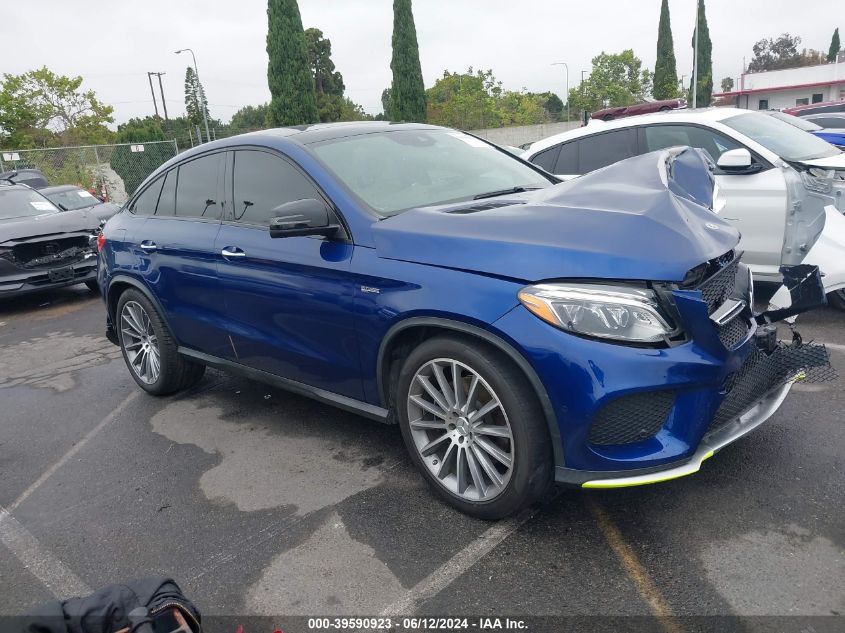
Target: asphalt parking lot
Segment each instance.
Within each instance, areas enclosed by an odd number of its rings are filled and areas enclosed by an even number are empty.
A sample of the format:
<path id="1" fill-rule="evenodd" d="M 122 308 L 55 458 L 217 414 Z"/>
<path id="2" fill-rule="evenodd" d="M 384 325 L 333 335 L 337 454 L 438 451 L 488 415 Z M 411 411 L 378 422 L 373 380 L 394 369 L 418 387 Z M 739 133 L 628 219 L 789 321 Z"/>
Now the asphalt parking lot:
<path id="1" fill-rule="evenodd" d="M 3 304 L 0 316 L 0 614 L 15 614 L 54 596 L 64 597 L 139 575 L 171 574 L 206 614 L 328 615 L 333 614 L 611 615 L 662 616 L 665 630 L 687 630 L 689 615 L 831 616 L 845 613 L 845 381 L 796 386 L 781 410 L 764 426 L 707 461 L 697 475 L 653 486 L 612 491 L 561 490 L 532 512 L 495 524 L 469 519 L 437 501 L 411 466 L 396 429 L 289 394 L 211 370 L 192 391 L 159 400 L 145 395 L 133 383 L 116 348 L 105 340 L 102 302 L 81 286 Z M 804 338 L 829 343 L 833 363 L 845 376 L 845 315 L 829 309 L 798 318 Z M 822 618 L 794 630 L 827 630 L 843 620 Z"/>

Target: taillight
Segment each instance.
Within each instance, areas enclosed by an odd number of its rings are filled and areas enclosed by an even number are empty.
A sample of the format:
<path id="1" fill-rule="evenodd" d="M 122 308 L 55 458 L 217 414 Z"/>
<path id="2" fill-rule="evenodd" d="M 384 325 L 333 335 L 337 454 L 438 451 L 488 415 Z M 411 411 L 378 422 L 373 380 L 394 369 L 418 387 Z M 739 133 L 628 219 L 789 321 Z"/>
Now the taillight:
<path id="1" fill-rule="evenodd" d="M 106 241 L 106 239 L 103 232 L 100 232 L 97 237 L 97 251 L 100 252 L 102 251 L 105 245 Z"/>

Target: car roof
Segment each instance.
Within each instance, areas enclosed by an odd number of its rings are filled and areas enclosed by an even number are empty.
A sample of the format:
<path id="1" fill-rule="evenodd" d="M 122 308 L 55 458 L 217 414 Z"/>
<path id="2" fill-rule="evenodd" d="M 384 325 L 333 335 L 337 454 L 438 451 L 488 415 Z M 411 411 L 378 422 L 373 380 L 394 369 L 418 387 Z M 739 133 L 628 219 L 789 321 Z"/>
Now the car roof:
<path id="1" fill-rule="evenodd" d="M 650 113 L 606 121 L 592 119 L 588 125 L 570 130 L 533 143 L 523 156 L 532 156 L 538 152 L 551 147 L 561 142 L 592 135 L 597 133 L 647 124 L 662 123 L 703 123 L 718 122 L 735 116 L 753 111 L 732 107 L 714 107 L 703 109 L 678 109 L 665 112 Z"/>
<path id="2" fill-rule="evenodd" d="M 56 185 L 42 188 L 38 191 L 45 195 L 53 193 L 61 193 L 71 191 L 84 190 L 83 188 L 75 185 Z"/>

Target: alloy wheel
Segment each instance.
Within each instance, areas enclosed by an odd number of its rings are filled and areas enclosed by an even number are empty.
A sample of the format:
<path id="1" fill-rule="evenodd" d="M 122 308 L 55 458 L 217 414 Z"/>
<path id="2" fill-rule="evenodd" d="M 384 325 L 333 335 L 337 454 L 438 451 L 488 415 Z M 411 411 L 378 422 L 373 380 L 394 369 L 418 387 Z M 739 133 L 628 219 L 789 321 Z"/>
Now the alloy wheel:
<path id="1" fill-rule="evenodd" d="M 157 381 L 161 373 L 161 357 L 157 337 L 155 333 L 149 316 L 145 309 L 136 301 L 127 301 L 122 308 L 120 317 L 121 339 L 130 367 L 139 379 L 147 384 L 152 384 Z"/>
<path id="2" fill-rule="evenodd" d="M 416 371 L 411 383 L 407 399 L 408 418 L 412 439 L 422 461 L 438 482 L 452 494 L 469 501 L 489 501 L 502 493 L 507 485 L 513 472 L 515 456 L 513 435 L 507 414 L 498 396 L 487 382 L 471 367 L 454 359 L 438 358 L 426 363 Z"/>

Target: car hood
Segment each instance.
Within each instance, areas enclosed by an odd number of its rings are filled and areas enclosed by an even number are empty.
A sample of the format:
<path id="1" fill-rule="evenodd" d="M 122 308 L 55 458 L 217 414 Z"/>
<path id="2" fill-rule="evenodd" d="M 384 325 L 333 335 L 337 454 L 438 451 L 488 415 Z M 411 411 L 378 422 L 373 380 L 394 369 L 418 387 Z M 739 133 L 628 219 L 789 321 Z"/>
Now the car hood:
<path id="1" fill-rule="evenodd" d="M 526 281 L 562 278 L 593 278 L 664 281 L 681 281 L 689 270 L 736 247 L 740 234 L 711 211 L 713 180 L 706 156 L 698 150 L 676 148 L 630 158 L 572 181 L 533 192 L 466 203 L 412 209 L 373 224 L 373 237 L 379 257 L 459 269 Z"/>
<path id="2" fill-rule="evenodd" d="M 92 232 L 99 227 L 100 219 L 89 209 L 51 213 L 29 217 L 0 220 L 0 244 L 11 241 L 18 241 L 38 237 L 66 233 Z"/>

